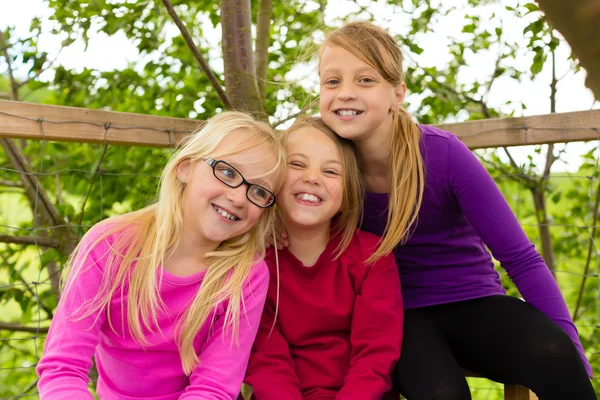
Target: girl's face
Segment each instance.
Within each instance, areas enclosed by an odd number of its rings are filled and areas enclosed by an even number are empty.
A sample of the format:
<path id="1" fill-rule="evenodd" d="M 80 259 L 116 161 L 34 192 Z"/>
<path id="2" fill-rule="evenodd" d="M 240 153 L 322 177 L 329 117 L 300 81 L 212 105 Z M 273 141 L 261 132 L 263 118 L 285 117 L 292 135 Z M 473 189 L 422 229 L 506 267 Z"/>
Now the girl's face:
<path id="1" fill-rule="evenodd" d="M 393 112 L 399 108 L 404 99 L 405 89 L 404 83 L 395 86 L 385 80 L 377 70 L 340 46 L 326 46 L 322 52 L 319 66 L 320 82 L 320 113 L 325 123 L 340 136 L 353 141 L 360 141 L 381 133 L 389 134 L 392 126 Z"/>
<path id="2" fill-rule="evenodd" d="M 316 128 L 308 126 L 297 129 L 289 134 L 286 148 L 288 156 L 288 168 L 286 178 L 283 186 L 277 197 L 277 203 L 282 212 L 284 224 L 288 227 L 294 225 L 305 228 L 329 227 L 331 220 L 340 209 L 343 196 L 344 176 L 342 156 L 334 141 L 323 132 Z"/>
<path id="3" fill-rule="evenodd" d="M 194 235 L 191 239 L 205 245 L 211 245 L 217 246 L 222 242 L 248 232 L 258 221 L 264 210 L 253 203 L 247 197 L 247 192 L 249 185 L 245 183 L 236 188 L 230 187 L 215 177 L 215 173 L 224 179 L 232 178 L 238 174 L 234 169 L 229 169 L 226 164 L 220 163 L 213 168 L 206 160 L 193 161 L 187 160 L 179 164 L 177 171 L 178 177 L 182 178 L 186 185 L 183 191 L 182 204 L 184 233 Z M 259 185 L 272 192 L 274 188 L 275 174 L 259 179 L 276 166 L 276 159 L 271 148 L 265 144 L 246 151 L 225 156 L 222 160 L 229 164 L 237 170 L 248 183 Z M 223 140 L 217 148 L 217 152 L 226 154 L 232 152 L 232 139 L 231 135 Z M 262 189 L 252 185 L 250 194 L 258 197 L 267 195 Z M 235 135 L 243 135 L 244 131 L 236 131 Z"/>

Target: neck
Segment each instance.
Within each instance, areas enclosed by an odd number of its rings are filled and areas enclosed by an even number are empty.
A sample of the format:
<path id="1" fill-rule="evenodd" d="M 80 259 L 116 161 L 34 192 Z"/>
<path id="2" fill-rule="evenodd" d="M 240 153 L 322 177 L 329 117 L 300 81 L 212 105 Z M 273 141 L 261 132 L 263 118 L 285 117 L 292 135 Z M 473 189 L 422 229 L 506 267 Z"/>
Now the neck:
<path id="1" fill-rule="evenodd" d="M 206 240 L 195 232 L 191 232 L 184 225 L 183 234 L 181 239 L 173 253 L 164 263 L 163 268 L 174 275 L 181 276 L 187 276 L 207 269 L 206 254 L 217 249 L 220 243 Z"/>
<path id="2" fill-rule="evenodd" d="M 389 177 L 391 146 L 391 142 L 393 126 L 391 117 L 384 121 L 377 130 L 366 138 L 354 141 L 354 145 L 356 150 L 356 155 L 364 178 L 367 191 L 374 192 L 387 192 L 389 188 L 388 182 Z"/>
<path id="3" fill-rule="evenodd" d="M 325 249 L 329 240 L 330 232 L 330 222 L 319 226 L 309 226 L 311 227 L 302 226 L 292 223 L 288 223 L 284 222 L 288 236 L 289 244 L 288 248 L 291 253 L 303 263 L 307 267 L 313 266 Z"/>

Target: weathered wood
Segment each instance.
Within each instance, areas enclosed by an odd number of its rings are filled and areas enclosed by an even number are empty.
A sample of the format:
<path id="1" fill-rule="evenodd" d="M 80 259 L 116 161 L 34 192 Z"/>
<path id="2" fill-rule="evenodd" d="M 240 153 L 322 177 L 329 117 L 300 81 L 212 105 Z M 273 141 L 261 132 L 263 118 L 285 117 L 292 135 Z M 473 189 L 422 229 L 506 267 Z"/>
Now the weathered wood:
<path id="1" fill-rule="evenodd" d="M 537 400 L 537 396 L 528 389 L 522 386 L 505 384 L 504 389 L 504 400 Z"/>
<path id="2" fill-rule="evenodd" d="M 68 107 L 44 105 L 0 100 L 0 137 L 58 141 L 71 141 L 108 144 L 165 147 L 178 143 L 182 138 L 200 125 L 202 121 L 194 120 Z M 454 133 L 471 149 L 596 140 L 600 139 L 600 110 L 574 112 L 524 117 L 481 120 L 458 123 L 435 125 Z M 106 124 L 111 124 L 105 137 Z"/>
<path id="3" fill-rule="evenodd" d="M 440 128 L 455 133 L 470 149 L 497 147 L 582 141 L 596 140 L 600 139 L 600 110 L 589 110 L 573 112 L 512 118 L 505 118 L 469 121 L 460 123 L 444 124 L 436 125 Z"/>
<path id="4" fill-rule="evenodd" d="M 537 396 L 527 388 L 522 386 L 510 384 L 504 384 L 504 400 L 538 400 Z M 485 378 L 481 375 L 473 372 L 464 370 L 463 372 L 466 377 Z"/>
<path id="5" fill-rule="evenodd" d="M 56 141 L 70 141 L 92 143 L 105 143 L 123 145 L 132 145 L 158 147 L 167 147 L 174 145 L 200 125 L 202 121 L 178 118 L 162 117 L 138 114 L 116 112 L 69 107 L 44 105 L 21 102 L 0 100 L 0 137 Z M 108 131 L 105 127 L 109 124 Z"/>

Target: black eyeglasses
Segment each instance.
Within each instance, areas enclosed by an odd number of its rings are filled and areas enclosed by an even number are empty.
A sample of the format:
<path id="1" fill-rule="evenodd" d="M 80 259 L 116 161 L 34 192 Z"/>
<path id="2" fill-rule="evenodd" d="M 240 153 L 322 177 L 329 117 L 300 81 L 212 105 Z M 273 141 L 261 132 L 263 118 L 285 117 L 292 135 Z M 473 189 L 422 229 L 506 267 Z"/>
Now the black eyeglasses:
<path id="1" fill-rule="evenodd" d="M 247 185 L 246 195 L 247 199 L 260 208 L 267 208 L 273 205 L 275 202 L 276 197 L 272 192 L 262 186 L 248 182 L 236 168 L 224 161 L 205 158 L 204 160 L 212 167 L 214 176 L 220 181 L 231 188 L 237 188 L 243 184 Z"/>

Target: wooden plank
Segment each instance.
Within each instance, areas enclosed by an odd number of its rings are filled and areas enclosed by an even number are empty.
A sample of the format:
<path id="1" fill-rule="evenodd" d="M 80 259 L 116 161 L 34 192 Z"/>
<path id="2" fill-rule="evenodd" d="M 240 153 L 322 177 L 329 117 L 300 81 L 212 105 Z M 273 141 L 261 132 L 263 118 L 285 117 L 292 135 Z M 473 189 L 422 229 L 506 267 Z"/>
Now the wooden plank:
<path id="1" fill-rule="evenodd" d="M 447 130 L 455 134 L 471 149 L 510 146 L 520 146 L 524 145 L 597 140 L 600 139 L 600 110 L 582 111 L 514 118 L 505 118 L 470 121 L 458 123 L 435 125 L 441 129 Z"/>
<path id="2" fill-rule="evenodd" d="M 522 386 L 506 384 L 504 390 L 504 400 L 538 400 L 536 395 L 530 392 L 530 390 Z"/>
<path id="3" fill-rule="evenodd" d="M 537 396 L 527 388 L 522 386 L 510 384 L 504 384 L 504 400 L 537 400 Z M 465 377 L 486 378 L 481 375 L 467 370 L 463 370 Z"/>
<path id="4" fill-rule="evenodd" d="M 0 100 L 0 137 L 4 137 L 56 141 L 71 141 L 93 143 L 105 143 L 123 145 L 133 145 L 157 147 L 168 147 L 177 143 L 187 134 L 191 132 L 203 122 L 189 119 L 152 116 L 148 115 L 116 112 L 69 107 L 34 104 L 30 103 Z M 107 132 L 106 124 L 110 124 Z"/>
<path id="5" fill-rule="evenodd" d="M 105 142 L 112 144 L 166 147 L 178 141 L 202 122 L 194 120 L 69 107 L 55 106 L 0 100 L 0 137 L 4 137 L 59 141 L 72 141 L 98 143 L 104 143 L 105 124 L 111 123 Z M 471 121 L 461 123 L 441 124 L 436 126 L 454 133 L 471 149 L 534 144 L 599 140 L 600 110 L 574 112 L 515 118 L 507 118 Z M 170 140 L 168 130 L 172 132 Z M 45 122 L 39 123 L 40 117 Z M 41 125 L 44 129 L 42 136 Z"/>

